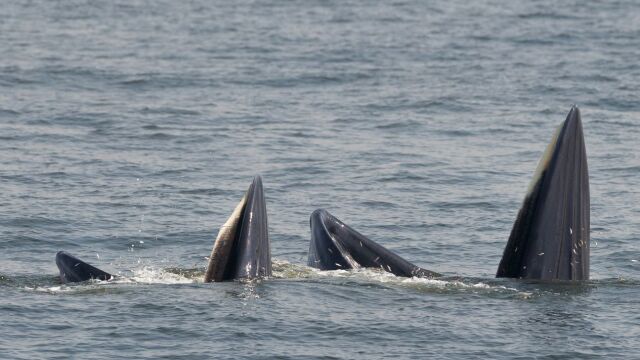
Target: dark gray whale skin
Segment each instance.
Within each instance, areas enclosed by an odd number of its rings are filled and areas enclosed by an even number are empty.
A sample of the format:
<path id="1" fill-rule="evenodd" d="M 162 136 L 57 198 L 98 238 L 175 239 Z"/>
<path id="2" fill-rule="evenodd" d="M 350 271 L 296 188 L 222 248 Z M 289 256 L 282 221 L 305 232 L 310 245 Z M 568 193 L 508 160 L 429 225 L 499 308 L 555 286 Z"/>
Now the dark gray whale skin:
<path id="1" fill-rule="evenodd" d="M 497 277 L 517 278 L 539 280 L 589 280 L 590 230 L 590 201 L 587 159 L 580 112 L 577 107 L 573 106 L 557 134 L 540 161 L 536 175 L 525 198 L 514 225 L 496 274 Z"/>
<path id="2" fill-rule="evenodd" d="M 112 275 L 89 264 L 63 251 L 59 251 L 56 255 L 56 264 L 59 270 L 61 283 L 66 283 L 87 281 L 91 279 L 108 280 L 113 279 Z"/>
<path id="3" fill-rule="evenodd" d="M 318 209 L 312 213 L 310 218 L 311 238 L 308 259 L 308 266 L 324 270 L 350 269 L 362 267 L 369 268 L 381 268 L 398 276 L 409 277 L 433 277 L 440 276 L 440 274 L 421 268 L 405 260 L 399 256 L 361 234 L 339 220 L 324 209 Z"/>
<path id="4" fill-rule="evenodd" d="M 239 279 L 251 279 L 272 276 L 272 267 L 266 205 L 261 177 L 257 175 L 254 179 L 241 202 L 246 201 L 237 219 L 232 222 L 233 230 L 227 238 L 220 238 L 215 241 L 227 241 L 228 243 L 225 248 L 214 245 L 214 249 L 205 276 L 205 282 L 234 280 Z"/>

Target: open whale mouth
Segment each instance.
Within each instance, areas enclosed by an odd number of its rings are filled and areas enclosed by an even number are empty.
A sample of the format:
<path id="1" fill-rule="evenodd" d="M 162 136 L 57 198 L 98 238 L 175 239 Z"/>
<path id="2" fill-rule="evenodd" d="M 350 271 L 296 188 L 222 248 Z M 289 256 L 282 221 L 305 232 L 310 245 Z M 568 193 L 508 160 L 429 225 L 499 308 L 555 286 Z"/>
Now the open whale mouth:
<path id="1" fill-rule="evenodd" d="M 212 250 L 204 280 L 206 282 L 240 279 L 249 279 L 268 276 L 272 274 L 270 246 L 268 232 L 267 213 L 261 176 L 256 176 L 249 188 L 229 218 L 220 229 Z"/>
<path id="2" fill-rule="evenodd" d="M 401 257 L 361 234 L 339 220 L 324 209 L 318 209 L 312 213 L 310 219 L 311 237 L 308 260 L 308 265 L 323 270 L 356 269 L 361 267 L 368 268 L 380 268 L 398 276 L 411 277 L 415 276 L 424 277 L 432 277 L 439 276 L 439 274 L 419 267 L 407 261 Z"/>
<path id="3" fill-rule="evenodd" d="M 589 280 L 590 230 L 590 201 L 587 159 L 581 118 L 579 109 L 573 105 L 566 119 L 557 130 L 541 159 L 517 217 L 496 274 L 497 277 L 507 277 L 546 280 Z"/>

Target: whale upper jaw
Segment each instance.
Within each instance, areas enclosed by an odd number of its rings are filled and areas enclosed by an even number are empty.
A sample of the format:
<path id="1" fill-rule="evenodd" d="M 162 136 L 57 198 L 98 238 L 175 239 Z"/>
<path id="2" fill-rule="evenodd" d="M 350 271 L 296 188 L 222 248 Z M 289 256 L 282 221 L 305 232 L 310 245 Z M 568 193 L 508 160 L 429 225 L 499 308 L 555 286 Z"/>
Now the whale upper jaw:
<path id="1" fill-rule="evenodd" d="M 310 218 L 311 236 L 308 260 L 308 266 L 324 270 L 353 269 L 362 267 L 373 268 L 379 268 L 399 276 L 411 277 L 415 276 L 424 277 L 431 277 L 440 276 L 437 273 L 423 269 L 409 262 L 375 242 L 356 231 L 336 218 L 324 209 L 318 209 L 312 213 Z"/>
<path id="2" fill-rule="evenodd" d="M 573 105 L 565 121 L 561 124 L 540 161 L 535 174 L 517 217 L 496 274 L 497 277 L 505 277 L 544 280 L 589 280 L 590 232 L 590 206 L 589 183 L 587 160 L 582 123 L 579 109 Z"/>
<path id="3" fill-rule="evenodd" d="M 267 213 L 261 176 L 256 176 L 246 193 L 229 218 L 221 228 L 215 241 L 204 278 L 205 282 L 234 280 L 239 279 L 250 279 L 271 276 L 272 272 L 270 245 L 268 233 Z"/>

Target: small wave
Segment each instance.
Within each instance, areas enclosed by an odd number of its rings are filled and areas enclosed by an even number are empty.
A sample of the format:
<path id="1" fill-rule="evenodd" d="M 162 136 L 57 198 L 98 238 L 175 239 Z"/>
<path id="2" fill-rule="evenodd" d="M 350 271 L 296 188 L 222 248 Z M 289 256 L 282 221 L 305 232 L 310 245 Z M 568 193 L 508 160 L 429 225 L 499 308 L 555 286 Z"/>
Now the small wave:
<path id="1" fill-rule="evenodd" d="M 425 177 L 406 171 L 401 171 L 394 174 L 380 177 L 377 181 L 384 183 L 395 183 L 399 181 L 408 182 L 420 182 L 429 180 Z"/>
<path id="2" fill-rule="evenodd" d="M 115 85 L 123 88 L 139 90 L 146 89 L 169 88 L 182 88 L 198 86 L 215 87 L 217 86 L 214 80 L 195 76 L 164 75 L 158 74 L 141 74 L 122 80 L 118 79 L 115 83 Z"/>
<path id="3" fill-rule="evenodd" d="M 153 108 L 149 107 L 144 107 L 140 112 L 151 114 L 157 114 L 161 115 L 165 114 L 170 115 L 200 115 L 201 113 L 197 111 L 182 108 L 164 107 Z M 152 125 L 151 129 L 152 128 L 158 129 L 158 126 Z M 142 127 L 145 128 L 150 125 L 147 125 Z"/>
<path id="4" fill-rule="evenodd" d="M 365 201 L 361 202 L 362 205 L 368 208 L 377 208 L 390 209 L 397 208 L 396 204 L 384 201 L 368 200 L 369 201 Z"/>
<path id="5" fill-rule="evenodd" d="M 630 173 L 632 174 L 640 172 L 640 165 L 630 165 L 632 166 L 620 167 L 614 167 L 604 168 L 601 170 L 608 172 L 619 173 L 623 173 L 625 174 Z"/>
<path id="6" fill-rule="evenodd" d="M 22 289 L 29 291 L 41 292 L 53 294 L 64 293 L 69 293 L 74 291 L 74 289 L 75 288 L 64 285 L 60 285 L 56 286 L 40 286 L 32 287 L 26 286 Z"/>
<path id="7" fill-rule="evenodd" d="M 289 167 L 285 167 L 286 171 L 290 173 L 304 174 L 313 175 L 317 175 L 326 174 L 330 172 L 323 167 L 311 165 L 304 166 L 294 165 Z"/>
<path id="8" fill-rule="evenodd" d="M 0 108 L 0 116 L 16 116 L 21 114 L 17 111 L 12 110 L 8 109 Z"/>
<path id="9" fill-rule="evenodd" d="M 634 121 L 614 120 L 603 120 L 597 119 L 599 120 L 593 120 L 592 122 L 593 124 L 604 125 L 608 127 L 609 127 L 613 126 L 626 128 L 629 127 L 633 128 L 638 126 Z"/>
<path id="10" fill-rule="evenodd" d="M 372 103 L 363 105 L 365 109 L 377 111 L 413 111 L 424 114 L 432 114 L 439 111 L 452 112 L 466 112 L 471 111 L 472 108 L 460 100 L 451 96 L 444 96 L 438 98 L 426 100 L 412 101 L 404 99 L 391 99 L 381 103 L 381 102 Z"/>
<path id="11" fill-rule="evenodd" d="M 415 121 L 407 120 L 409 121 L 403 121 L 393 122 L 376 126 L 377 129 L 387 130 L 398 129 L 410 129 L 412 130 L 422 125 L 422 123 Z"/>
<path id="12" fill-rule="evenodd" d="M 136 78 L 132 79 L 121 81 L 118 83 L 121 85 L 127 86 L 146 85 L 148 81 L 148 80 L 140 78 Z"/>
<path id="13" fill-rule="evenodd" d="M 432 206 L 442 210 L 469 209 L 497 209 L 497 204 L 484 201 L 473 201 L 469 201 L 447 202 L 433 202 Z"/>
<path id="14" fill-rule="evenodd" d="M 232 83 L 243 85 L 255 85 L 276 88 L 283 88 L 300 87 L 317 86 L 338 85 L 356 82 L 371 78 L 370 74 L 363 72 L 354 72 L 356 73 L 328 74 L 301 74 L 297 76 L 289 77 L 272 78 L 270 79 L 247 82 L 236 80 Z"/>
<path id="15" fill-rule="evenodd" d="M 145 136 L 146 138 L 154 140 L 167 140 L 172 139 L 177 137 L 174 135 L 169 134 L 161 132 L 154 132 L 156 133 L 149 134 Z"/>
<path id="16" fill-rule="evenodd" d="M 99 291 L 103 290 L 105 285 L 112 283 L 111 281 L 93 280 L 75 284 L 60 284 L 58 279 L 51 278 L 45 279 L 40 279 L 35 283 L 29 283 L 23 284 L 24 280 L 17 283 L 22 285 L 21 288 L 26 291 L 50 294 L 60 294 L 83 293 Z"/>
<path id="17" fill-rule="evenodd" d="M 23 76 L 12 74 L 11 75 L 7 74 L 0 74 L 0 86 L 5 87 L 10 87 L 18 85 L 25 85 L 38 84 L 39 82 L 35 80 L 27 78 Z"/>
<path id="18" fill-rule="evenodd" d="M 182 194 L 203 195 L 214 196 L 220 195 L 225 195 L 226 191 L 221 189 L 215 188 L 196 188 L 194 189 L 180 190 L 179 193 Z M 184 170 L 180 172 L 185 172 L 188 170 Z"/>
<path id="19" fill-rule="evenodd" d="M 291 132 L 285 135 L 295 138 L 316 138 L 317 136 L 311 132 L 295 131 L 296 132 Z"/>
<path id="20" fill-rule="evenodd" d="M 584 103 L 586 107 L 596 108 L 609 109 L 620 111 L 637 111 L 637 99 L 629 97 L 628 98 L 622 97 L 603 97 L 598 99 L 587 101 Z M 629 125 L 637 125 L 630 121 Z"/>
<path id="21" fill-rule="evenodd" d="M 475 135 L 475 133 L 471 131 L 467 130 L 457 129 L 443 129 L 441 130 L 436 130 L 436 133 L 447 136 L 448 137 L 467 137 Z"/>
<path id="22" fill-rule="evenodd" d="M 522 19 L 542 19 L 563 20 L 575 19 L 578 17 L 567 14 L 563 14 L 556 12 L 545 12 L 537 11 L 539 12 L 534 12 L 523 14 L 519 14 L 518 17 Z"/>

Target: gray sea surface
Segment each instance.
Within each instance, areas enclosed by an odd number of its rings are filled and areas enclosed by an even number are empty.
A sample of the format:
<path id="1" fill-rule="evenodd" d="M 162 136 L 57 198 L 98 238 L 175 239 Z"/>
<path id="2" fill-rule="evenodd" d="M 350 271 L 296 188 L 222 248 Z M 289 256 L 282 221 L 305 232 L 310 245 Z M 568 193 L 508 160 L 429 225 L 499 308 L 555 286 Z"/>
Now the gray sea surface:
<path id="1" fill-rule="evenodd" d="M 2 1 L 0 13 L 0 359 L 208 359 L 473 359 L 640 358 L 640 3 L 636 1 L 278 1 L 33 1 Z M 493 278 L 538 158 L 574 103 L 581 109 L 588 155 L 591 190 L 591 280 L 581 284 L 548 284 Z M 258 281 L 205 284 L 201 279 L 216 234 L 257 173 L 263 175 L 274 264 L 274 277 Z M 306 267 L 310 213 L 323 207 L 360 232 L 420 266 L 446 275 L 441 279 L 406 279 L 372 270 L 320 272 Z M 118 281 L 59 285 L 54 256 L 61 249 L 122 277 Z"/>

